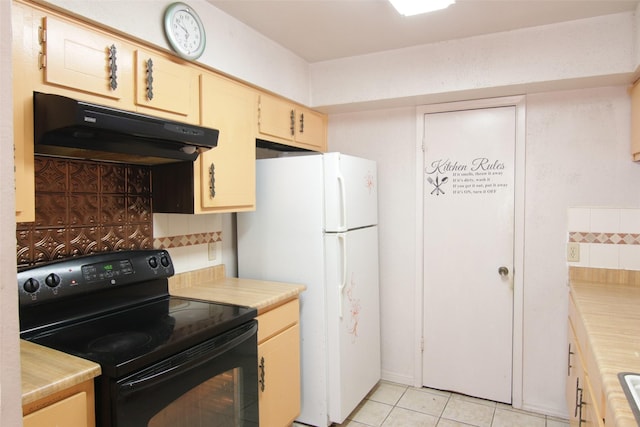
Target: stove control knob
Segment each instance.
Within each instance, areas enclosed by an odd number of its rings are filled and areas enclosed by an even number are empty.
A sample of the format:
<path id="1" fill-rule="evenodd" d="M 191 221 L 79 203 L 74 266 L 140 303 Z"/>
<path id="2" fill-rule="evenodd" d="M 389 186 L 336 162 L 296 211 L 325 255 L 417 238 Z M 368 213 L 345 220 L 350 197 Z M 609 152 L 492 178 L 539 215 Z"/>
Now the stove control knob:
<path id="1" fill-rule="evenodd" d="M 53 288 L 57 286 L 61 283 L 61 279 L 57 274 L 51 273 L 45 279 L 45 283 L 48 287 Z"/>
<path id="2" fill-rule="evenodd" d="M 156 268 L 158 267 L 158 263 L 156 258 L 154 257 L 153 257 L 148 260 L 149 264 L 152 268 Z"/>
<path id="3" fill-rule="evenodd" d="M 160 261 L 161 261 L 162 266 L 167 267 L 169 266 L 169 260 L 166 256 L 162 256 Z"/>
<path id="4" fill-rule="evenodd" d="M 39 289 L 40 285 L 37 279 L 31 278 L 29 278 L 24 282 L 23 287 L 25 291 L 29 293 L 33 293 L 37 291 Z"/>

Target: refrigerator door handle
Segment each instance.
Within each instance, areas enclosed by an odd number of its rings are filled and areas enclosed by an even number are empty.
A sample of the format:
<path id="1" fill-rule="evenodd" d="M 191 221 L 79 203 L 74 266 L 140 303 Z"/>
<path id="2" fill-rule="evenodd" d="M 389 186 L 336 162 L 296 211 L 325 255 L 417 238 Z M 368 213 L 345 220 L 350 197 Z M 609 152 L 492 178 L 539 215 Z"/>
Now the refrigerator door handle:
<path id="1" fill-rule="evenodd" d="M 337 237 L 341 247 L 342 253 L 342 272 L 341 283 L 338 289 L 338 302 L 339 318 L 342 319 L 343 315 L 342 305 L 343 293 L 347 283 L 347 257 L 346 238 L 346 234 L 342 233 L 338 233 Z"/>
<path id="2" fill-rule="evenodd" d="M 339 226 L 339 230 L 344 230 L 348 229 L 346 224 L 347 222 L 346 191 L 345 181 L 342 174 L 338 172 L 337 174 L 337 178 L 340 190 L 341 214 L 341 221 Z"/>

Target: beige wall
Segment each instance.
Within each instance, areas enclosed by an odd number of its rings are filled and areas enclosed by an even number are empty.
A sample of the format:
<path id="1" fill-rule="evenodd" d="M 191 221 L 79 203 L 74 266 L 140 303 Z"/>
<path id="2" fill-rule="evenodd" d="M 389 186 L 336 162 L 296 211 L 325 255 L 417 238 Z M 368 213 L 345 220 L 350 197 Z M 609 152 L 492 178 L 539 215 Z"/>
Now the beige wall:
<path id="1" fill-rule="evenodd" d="M 0 131 L 0 198 L 0 267 L 0 426 L 21 426 L 21 394 L 19 360 L 18 321 L 17 309 L 18 305 L 16 288 L 15 235 L 14 190 L 13 136 L 11 82 L 11 62 L 3 59 L 0 63 Z M 0 58 L 11 58 L 11 3 L 7 1 L 0 1 Z"/>

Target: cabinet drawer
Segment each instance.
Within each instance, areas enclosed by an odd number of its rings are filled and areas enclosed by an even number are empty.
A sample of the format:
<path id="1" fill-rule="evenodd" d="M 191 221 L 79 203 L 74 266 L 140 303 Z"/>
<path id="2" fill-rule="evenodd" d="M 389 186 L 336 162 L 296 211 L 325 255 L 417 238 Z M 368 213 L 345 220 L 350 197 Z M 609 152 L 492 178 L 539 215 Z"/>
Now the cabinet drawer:
<path id="1" fill-rule="evenodd" d="M 260 343 L 294 324 L 298 322 L 299 316 L 299 301 L 296 297 L 296 299 L 285 304 L 277 308 L 260 315 L 257 317 L 258 323 L 258 343 Z"/>
<path id="2" fill-rule="evenodd" d="M 80 427 L 87 426 L 87 396 L 85 392 L 81 392 L 27 415 L 23 419 L 23 427 L 72 426 Z"/>

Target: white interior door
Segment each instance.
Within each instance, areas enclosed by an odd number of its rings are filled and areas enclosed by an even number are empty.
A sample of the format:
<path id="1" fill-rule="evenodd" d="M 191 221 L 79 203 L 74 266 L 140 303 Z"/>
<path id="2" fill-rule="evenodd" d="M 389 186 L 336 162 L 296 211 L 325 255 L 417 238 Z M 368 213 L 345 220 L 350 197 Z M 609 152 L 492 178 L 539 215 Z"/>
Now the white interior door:
<path id="1" fill-rule="evenodd" d="M 428 387 L 454 391 L 469 395 L 511 404 L 512 368 L 514 230 L 514 200 L 516 117 L 516 106 L 501 107 L 425 114 L 424 119 L 424 248 L 424 325 L 423 384 Z"/>

